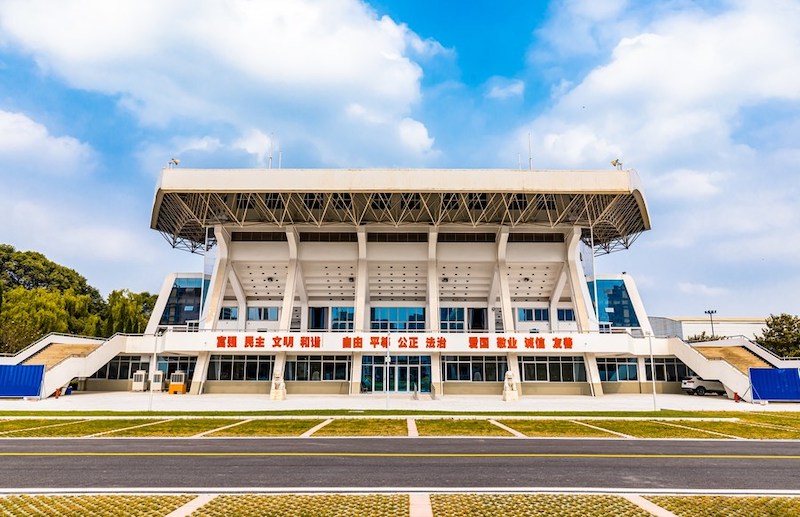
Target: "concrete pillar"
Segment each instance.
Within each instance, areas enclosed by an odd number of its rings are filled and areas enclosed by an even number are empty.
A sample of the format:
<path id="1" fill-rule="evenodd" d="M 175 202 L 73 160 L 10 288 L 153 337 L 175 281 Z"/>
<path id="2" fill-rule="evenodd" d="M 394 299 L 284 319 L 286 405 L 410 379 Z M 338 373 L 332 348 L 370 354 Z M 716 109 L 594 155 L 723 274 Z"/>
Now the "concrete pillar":
<path id="1" fill-rule="evenodd" d="M 581 228 L 574 228 L 572 233 L 567 235 L 567 252 L 568 258 L 567 262 L 569 279 L 572 291 L 576 320 L 579 332 L 599 332 L 599 327 L 595 317 L 594 309 L 581 262 L 580 252 L 581 238 Z"/>
<path id="2" fill-rule="evenodd" d="M 289 262 L 287 271 L 286 284 L 279 319 L 279 330 L 285 332 L 290 330 L 296 290 L 299 279 L 298 270 L 298 255 L 297 236 L 293 227 L 289 227 L 286 231 L 288 248 Z"/>
<path id="3" fill-rule="evenodd" d="M 441 353 L 431 353 L 431 397 L 434 399 L 438 399 L 444 397 L 444 386 L 442 377 L 441 358 Z"/>
<path id="4" fill-rule="evenodd" d="M 350 395 L 355 395 L 360 394 L 361 390 L 362 359 L 362 352 L 353 352 L 351 361 L 350 380 L 350 387 L 349 391 Z"/>
<path id="5" fill-rule="evenodd" d="M 360 225 L 357 230 L 358 248 L 358 258 L 355 279 L 354 321 L 354 331 L 359 332 L 363 332 L 369 330 L 368 312 L 369 280 L 368 275 L 367 248 L 367 238 L 366 227 Z"/>
<path id="6" fill-rule="evenodd" d="M 428 244 L 427 279 L 428 284 L 427 299 L 427 308 L 426 327 L 429 332 L 440 332 L 439 285 L 437 263 L 437 246 L 438 232 L 432 228 L 429 230 Z"/>
<path id="7" fill-rule="evenodd" d="M 549 324 L 551 332 L 557 332 L 559 329 L 558 317 L 557 316 L 558 304 L 567 281 L 566 267 L 562 266 L 561 271 L 560 271 L 549 302 Z"/>
<path id="8" fill-rule="evenodd" d="M 216 225 L 214 229 L 215 236 L 217 240 L 217 256 L 209 287 L 208 294 L 206 297 L 204 309 L 201 318 L 200 327 L 204 329 L 209 330 L 216 328 L 221 305 L 228 280 L 227 272 L 230 240 L 230 233 L 220 225 Z"/>
<path id="9" fill-rule="evenodd" d="M 587 381 L 591 383 L 592 392 L 595 397 L 600 396 L 604 394 L 601 382 L 595 354 L 585 353 L 585 364 L 587 371 Z"/>
<path id="10" fill-rule="evenodd" d="M 497 266 L 502 313 L 504 332 L 516 332 L 512 306 L 510 298 L 510 291 L 506 263 L 506 254 L 509 229 L 505 226 L 500 229 L 497 246 Z"/>
<path id="11" fill-rule="evenodd" d="M 196 395 L 202 393 L 202 389 L 207 376 L 208 368 L 209 366 L 210 352 L 199 352 L 192 379 L 192 382 L 190 390 L 190 394 Z"/>
<path id="12" fill-rule="evenodd" d="M 506 356 L 507 360 L 508 368 L 512 375 L 512 379 L 516 388 L 517 392 L 522 396 L 521 389 L 521 380 L 519 368 L 518 354 L 514 353 L 508 353 Z"/>

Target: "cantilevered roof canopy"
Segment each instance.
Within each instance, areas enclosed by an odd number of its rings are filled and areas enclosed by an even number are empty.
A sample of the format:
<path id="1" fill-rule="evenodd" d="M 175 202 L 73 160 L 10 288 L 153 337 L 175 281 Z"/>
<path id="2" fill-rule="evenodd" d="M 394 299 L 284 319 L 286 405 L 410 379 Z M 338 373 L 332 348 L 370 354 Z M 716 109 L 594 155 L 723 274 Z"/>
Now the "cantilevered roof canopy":
<path id="1" fill-rule="evenodd" d="M 163 170 L 154 200 L 151 227 L 161 232 L 173 246 L 195 251 L 202 246 L 206 227 L 220 224 L 243 227 L 267 224 L 283 227 L 292 224 L 322 226 L 379 223 L 393 226 L 459 224 L 475 227 L 505 225 L 512 227 L 531 225 L 552 228 L 570 226 L 583 226 L 586 243 L 592 228 L 596 247 L 609 252 L 629 246 L 641 232 L 650 229 L 650 222 L 638 175 L 635 171 L 605 170 L 600 171 L 487 169 L 193 169 L 172 168 Z"/>

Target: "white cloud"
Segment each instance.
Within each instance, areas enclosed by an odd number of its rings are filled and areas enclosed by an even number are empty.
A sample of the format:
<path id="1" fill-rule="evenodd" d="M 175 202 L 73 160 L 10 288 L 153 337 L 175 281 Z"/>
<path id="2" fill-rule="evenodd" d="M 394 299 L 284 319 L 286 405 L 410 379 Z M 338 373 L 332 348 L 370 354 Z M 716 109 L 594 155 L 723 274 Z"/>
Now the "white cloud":
<path id="1" fill-rule="evenodd" d="M 398 129 L 400 140 L 409 151 L 414 154 L 420 156 L 431 152 L 433 147 L 434 139 L 429 136 L 426 127 L 419 121 L 408 118 L 404 118 L 400 123 Z"/>
<path id="2" fill-rule="evenodd" d="M 648 191 L 651 197 L 659 197 L 688 200 L 695 202 L 699 199 L 709 198 L 719 193 L 721 189 L 720 184 L 724 179 L 724 174 L 718 171 L 707 172 L 684 169 L 679 169 L 661 175 L 650 182 Z"/>
<path id="3" fill-rule="evenodd" d="M 90 146 L 70 136 L 53 136 L 46 127 L 23 114 L 0 110 L 0 175 L 16 176 L 23 175 L 62 176 L 68 177 L 86 175 L 94 170 L 96 157 Z"/>
<path id="4" fill-rule="evenodd" d="M 510 98 L 523 96 L 525 89 L 525 85 L 523 81 L 516 79 L 512 80 L 499 77 L 494 77 L 488 83 L 488 90 L 486 94 L 487 98 L 503 100 Z"/>
<path id="5" fill-rule="evenodd" d="M 275 143 L 273 138 L 256 129 L 252 129 L 233 144 L 233 147 L 243 149 L 249 153 L 257 156 L 259 165 L 262 167 L 268 165 L 269 157 Z"/>
<path id="6" fill-rule="evenodd" d="M 712 287 L 702 283 L 680 282 L 678 285 L 678 289 L 685 294 L 706 297 L 720 297 L 729 294 L 729 289 L 721 287 Z"/>
<path id="7" fill-rule="evenodd" d="M 79 0 L 55 3 L 35 0 L 0 5 L 0 41 L 32 55 L 43 70 L 60 77 L 74 87 L 114 95 L 145 124 L 163 126 L 179 119 L 230 124 L 240 132 L 276 133 L 283 142 L 315 143 L 318 153 L 340 164 L 367 154 L 400 156 L 404 150 L 393 138 L 419 100 L 422 69 L 411 56 L 426 58 L 447 52 L 435 40 L 423 40 L 404 25 L 379 16 L 365 4 L 356 0 L 257 2 L 236 0 L 222 4 L 181 0 L 166 3 L 155 0 L 123 0 L 110 4 L 101 0 Z M 341 119 L 341 113 L 355 103 L 386 123 L 378 134 L 369 122 Z"/>

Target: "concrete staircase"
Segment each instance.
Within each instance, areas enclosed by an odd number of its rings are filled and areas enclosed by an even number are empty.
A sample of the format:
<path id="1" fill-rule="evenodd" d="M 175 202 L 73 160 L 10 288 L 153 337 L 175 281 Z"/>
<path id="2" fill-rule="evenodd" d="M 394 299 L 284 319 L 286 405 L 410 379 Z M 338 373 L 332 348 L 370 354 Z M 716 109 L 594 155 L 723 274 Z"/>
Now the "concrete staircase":
<path id="1" fill-rule="evenodd" d="M 49 370 L 54 366 L 71 356 L 81 357 L 85 357 L 98 348 L 102 344 L 87 344 L 65 343 L 52 343 L 22 362 L 22 364 L 33 365 L 45 365 L 45 371 Z"/>
<path id="2" fill-rule="evenodd" d="M 723 360 L 729 363 L 744 374 L 749 375 L 749 368 L 772 368 L 772 365 L 768 363 L 756 355 L 746 348 L 741 346 L 694 346 L 694 349 L 710 360 Z"/>
<path id="3" fill-rule="evenodd" d="M 725 386 L 728 398 L 734 398 L 734 392 L 745 401 L 752 401 L 749 374 L 744 372 L 723 358 L 710 358 L 701 353 L 698 349 L 677 338 L 668 338 L 668 347 L 669 353 L 677 357 L 702 378 L 718 380 Z M 711 348 L 722 348 L 720 347 L 707 347 Z"/>

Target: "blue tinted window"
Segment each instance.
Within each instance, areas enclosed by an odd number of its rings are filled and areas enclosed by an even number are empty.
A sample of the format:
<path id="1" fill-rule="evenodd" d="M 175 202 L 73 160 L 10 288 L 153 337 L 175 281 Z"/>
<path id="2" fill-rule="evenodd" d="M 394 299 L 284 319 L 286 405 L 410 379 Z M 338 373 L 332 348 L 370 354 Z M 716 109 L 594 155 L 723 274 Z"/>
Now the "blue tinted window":
<path id="1" fill-rule="evenodd" d="M 200 315 L 200 305 L 202 293 L 202 278 L 176 278 L 171 290 L 164 310 L 159 323 L 161 325 L 184 325 L 189 321 L 198 320 Z"/>
<path id="2" fill-rule="evenodd" d="M 557 309 L 557 316 L 559 321 L 575 321 L 574 309 Z"/>
<path id="3" fill-rule="evenodd" d="M 336 331 L 352 331 L 354 327 L 354 307 L 331 307 L 331 330 Z"/>
<path id="4" fill-rule="evenodd" d="M 464 308 L 440 308 L 440 330 L 443 332 L 464 332 Z"/>
<path id="5" fill-rule="evenodd" d="M 374 331 L 387 331 L 398 332 L 421 331 L 425 329 L 425 307 L 377 307 L 370 310 L 371 322 L 370 328 Z"/>
<path id="6" fill-rule="evenodd" d="M 623 280 L 597 280 L 597 290 L 599 301 L 598 308 L 599 318 L 601 323 L 608 323 L 613 327 L 640 327 L 639 322 Z M 594 304 L 594 287 L 591 281 L 588 285 L 591 298 Z"/>
<path id="7" fill-rule="evenodd" d="M 220 313 L 219 320 L 238 320 L 238 307 L 222 307 Z"/>
<path id="8" fill-rule="evenodd" d="M 247 319 L 251 321 L 277 321 L 279 318 L 279 307 L 247 307 Z"/>

